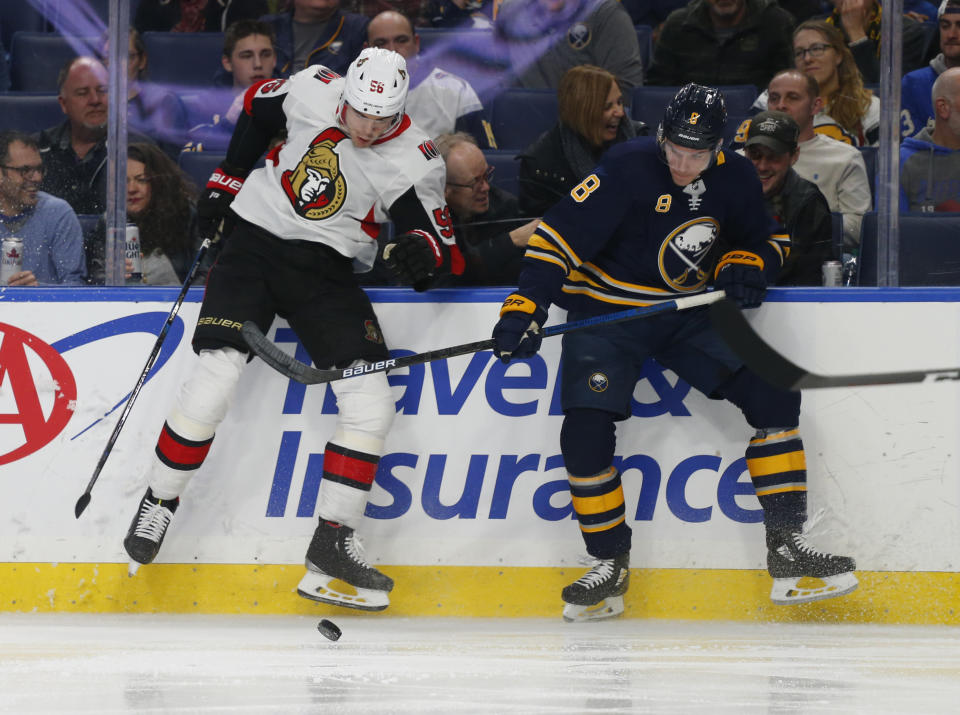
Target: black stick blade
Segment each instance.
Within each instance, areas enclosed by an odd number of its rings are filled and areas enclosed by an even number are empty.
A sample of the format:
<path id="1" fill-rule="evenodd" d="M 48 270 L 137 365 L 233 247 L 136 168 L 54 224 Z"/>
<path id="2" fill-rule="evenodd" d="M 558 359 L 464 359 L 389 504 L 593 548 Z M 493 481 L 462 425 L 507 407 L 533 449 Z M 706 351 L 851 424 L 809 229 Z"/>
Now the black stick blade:
<path id="1" fill-rule="evenodd" d="M 752 328 L 735 302 L 729 299 L 725 299 L 710 305 L 710 317 L 714 328 L 738 357 L 755 373 L 765 381 L 781 389 L 792 390 L 800 389 L 800 384 L 808 373 L 784 357 L 767 344 Z"/>
<path id="2" fill-rule="evenodd" d="M 88 491 L 81 495 L 81 496 L 76 503 L 75 508 L 75 517 L 78 519 L 84 511 L 89 504 L 91 500 L 91 495 Z"/>

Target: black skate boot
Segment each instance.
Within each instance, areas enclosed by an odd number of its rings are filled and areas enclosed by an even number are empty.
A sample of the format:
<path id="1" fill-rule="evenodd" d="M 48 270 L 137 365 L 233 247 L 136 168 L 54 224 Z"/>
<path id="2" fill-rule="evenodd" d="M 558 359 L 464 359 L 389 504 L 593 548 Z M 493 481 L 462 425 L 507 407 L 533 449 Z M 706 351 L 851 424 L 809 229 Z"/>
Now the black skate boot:
<path id="1" fill-rule="evenodd" d="M 774 580 L 771 596 L 773 602 L 780 605 L 789 605 L 809 602 L 844 595 L 857 589 L 858 581 L 854 575 L 855 563 L 852 558 L 824 553 L 813 547 L 799 529 L 768 530 L 766 539 L 768 548 L 767 562 L 768 572 Z M 805 587 L 797 585 L 801 578 L 820 579 L 824 585 Z"/>
<path id="2" fill-rule="evenodd" d="M 179 504 L 179 497 L 169 500 L 162 500 L 154 497 L 152 490 L 148 488 L 132 521 L 123 543 L 126 550 L 131 559 L 130 575 L 134 574 L 140 565 L 151 563 L 158 553 L 171 519 Z"/>
<path id="3" fill-rule="evenodd" d="M 620 615 L 624 612 L 623 595 L 628 591 L 629 581 L 629 551 L 610 559 L 595 559 L 592 568 L 582 577 L 562 590 L 562 598 L 565 603 L 562 617 L 569 622 L 574 622 L 605 619 Z"/>
<path id="4" fill-rule="evenodd" d="M 393 580 L 368 564 L 364 558 L 362 545 L 352 528 L 321 519 L 307 551 L 306 562 L 307 573 L 298 585 L 298 594 L 307 599 L 362 610 L 376 611 L 383 610 L 390 604 L 388 594 L 394 586 Z M 350 587 L 341 590 L 341 584 Z"/>

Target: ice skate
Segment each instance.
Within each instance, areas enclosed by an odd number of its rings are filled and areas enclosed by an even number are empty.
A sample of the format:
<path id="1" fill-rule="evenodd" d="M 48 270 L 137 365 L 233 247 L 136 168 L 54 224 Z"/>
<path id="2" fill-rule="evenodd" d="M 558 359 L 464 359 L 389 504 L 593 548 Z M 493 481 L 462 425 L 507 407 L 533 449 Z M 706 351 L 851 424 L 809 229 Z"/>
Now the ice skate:
<path id="1" fill-rule="evenodd" d="M 126 550 L 131 559 L 129 574 L 133 577 L 140 565 L 151 563 L 158 553 L 171 519 L 179 504 L 179 497 L 170 500 L 153 497 L 152 489 L 148 488 L 132 521 L 123 543 Z"/>
<path id="2" fill-rule="evenodd" d="M 562 616 L 566 622 L 580 622 L 606 619 L 621 615 L 624 611 L 623 596 L 629 587 L 629 551 L 610 559 L 593 559 L 591 569 L 579 579 L 562 590 L 562 598 L 565 603 Z"/>
<path id="3" fill-rule="evenodd" d="M 362 546 L 353 529 L 346 526 L 321 520 L 315 532 L 307 553 L 306 564 L 307 572 L 298 585 L 297 591 L 299 595 L 310 600 L 362 610 L 375 611 L 384 610 L 389 604 L 388 592 L 393 589 L 393 580 L 368 564 L 364 559 Z"/>
<path id="4" fill-rule="evenodd" d="M 854 574 L 855 563 L 852 558 L 824 553 L 814 548 L 800 531 L 781 530 L 768 532 L 767 536 L 768 554 L 767 558 L 768 572 L 774 580 L 770 598 L 775 604 L 784 605 L 801 604 L 848 594 L 857 588 L 858 582 Z M 803 579 L 819 579 L 823 585 L 799 583 Z"/>

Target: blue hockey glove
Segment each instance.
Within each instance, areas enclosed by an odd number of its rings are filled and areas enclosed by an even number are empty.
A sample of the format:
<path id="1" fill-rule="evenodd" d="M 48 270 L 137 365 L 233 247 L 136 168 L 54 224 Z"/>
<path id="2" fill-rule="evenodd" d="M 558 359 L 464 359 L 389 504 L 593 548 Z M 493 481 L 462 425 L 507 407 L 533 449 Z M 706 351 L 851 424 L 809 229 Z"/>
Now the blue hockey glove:
<path id="1" fill-rule="evenodd" d="M 502 362 L 507 363 L 512 359 L 524 359 L 532 357 L 538 352 L 542 341 L 542 334 L 540 328 L 547 318 L 547 311 L 532 300 L 518 293 L 514 293 L 507 297 L 501 308 L 500 319 L 493 329 L 492 337 L 495 342 L 493 352 Z"/>
<path id="2" fill-rule="evenodd" d="M 767 288 L 767 283 L 763 268 L 764 264 L 762 258 L 756 254 L 748 251 L 736 250 L 727 253 L 721 257 L 716 269 L 714 284 L 715 288 L 724 290 L 727 296 L 732 299 L 742 308 L 751 308 L 758 307 L 762 302 L 765 296 Z"/>

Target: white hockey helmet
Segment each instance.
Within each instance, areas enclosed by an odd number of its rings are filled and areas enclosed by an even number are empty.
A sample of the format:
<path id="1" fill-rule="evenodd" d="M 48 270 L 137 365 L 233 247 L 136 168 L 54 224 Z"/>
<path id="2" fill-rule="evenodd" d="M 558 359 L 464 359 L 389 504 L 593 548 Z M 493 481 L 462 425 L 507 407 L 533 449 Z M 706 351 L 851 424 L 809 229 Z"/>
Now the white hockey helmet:
<path id="1" fill-rule="evenodd" d="M 409 77 L 405 60 L 400 54 L 386 49 L 369 47 L 362 50 L 359 56 L 350 65 L 347 71 L 338 114 L 342 117 L 346 103 L 359 112 L 380 117 L 396 117 L 396 124 L 402 119 L 409 86 Z"/>

